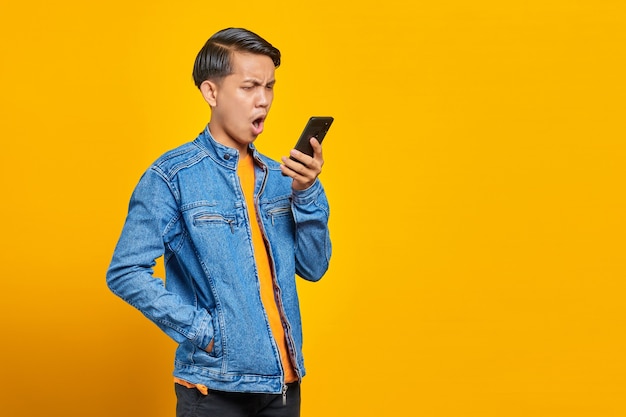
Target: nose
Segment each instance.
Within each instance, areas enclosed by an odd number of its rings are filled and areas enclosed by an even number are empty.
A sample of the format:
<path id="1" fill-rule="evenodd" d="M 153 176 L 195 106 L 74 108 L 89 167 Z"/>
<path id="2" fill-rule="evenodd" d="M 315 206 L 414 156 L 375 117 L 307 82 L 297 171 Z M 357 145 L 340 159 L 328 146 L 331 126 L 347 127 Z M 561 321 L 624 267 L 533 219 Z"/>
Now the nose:
<path id="1" fill-rule="evenodd" d="M 257 101 L 257 105 L 260 107 L 267 107 L 271 104 L 272 98 L 272 93 L 271 89 L 264 88 L 260 88 L 258 97 Z"/>

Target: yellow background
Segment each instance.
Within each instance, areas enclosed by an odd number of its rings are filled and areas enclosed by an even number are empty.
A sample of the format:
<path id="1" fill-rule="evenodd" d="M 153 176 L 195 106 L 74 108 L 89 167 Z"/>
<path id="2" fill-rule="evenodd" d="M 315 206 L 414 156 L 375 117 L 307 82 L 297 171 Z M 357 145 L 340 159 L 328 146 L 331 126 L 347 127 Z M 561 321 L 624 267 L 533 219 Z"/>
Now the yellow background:
<path id="1" fill-rule="evenodd" d="M 103 277 L 123 222 L 130 193 L 142 172 L 159 154 L 197 136 L 210 114 L 190 78 L 195 54 L 210 35 L 225 26 L 243 26 L 260 33 L 283 51 L 274 106 L 258 148 L 276 159 L 289 151 L 309 115 L 332 115 L 337 119 L 324 145 L 326 164 L 322 176 L 330 199 L 334 257 L 328 274 L 319 284 L 299 283 L 305 326 L 305 353 L 309 374 L 304 380 L 303 416 L 626 416 L 625 192 L 626 5 L 622 0 L 432 1 L 295 2 L 291 1 L 10 1 L 2 0 L 0 11 L 0 111 L 2 220 L 0 316 L 2 320 L 0 410 L 6 416 L 173 416 L 175 403 L 171 375 L 174 344 L 139 313 L 109 293 Z"/>

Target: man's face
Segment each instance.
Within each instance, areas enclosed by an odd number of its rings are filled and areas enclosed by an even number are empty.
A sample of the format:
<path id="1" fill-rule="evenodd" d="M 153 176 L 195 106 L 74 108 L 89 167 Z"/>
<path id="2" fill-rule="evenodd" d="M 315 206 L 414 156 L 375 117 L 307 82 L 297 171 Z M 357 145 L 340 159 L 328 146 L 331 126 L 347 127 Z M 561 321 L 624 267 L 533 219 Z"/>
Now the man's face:
<path id="1" fill-rule="evenodd" d="M 211 121 L 209 125 L 211 133 L 217 141 L 227 146 L 237 149 L 242 153 L 246 153 L 248 145 L 254 141 L 263 130 L 265 121 L 273 101 L 275 78 L 275 69 L 273 61 L 268 56 L 256 54 L 234 52 L 231 57 L 232 73 L 219 81 L 215 82 L 205 81 L 201 87 L 202 92 L 212 109 Z"/>

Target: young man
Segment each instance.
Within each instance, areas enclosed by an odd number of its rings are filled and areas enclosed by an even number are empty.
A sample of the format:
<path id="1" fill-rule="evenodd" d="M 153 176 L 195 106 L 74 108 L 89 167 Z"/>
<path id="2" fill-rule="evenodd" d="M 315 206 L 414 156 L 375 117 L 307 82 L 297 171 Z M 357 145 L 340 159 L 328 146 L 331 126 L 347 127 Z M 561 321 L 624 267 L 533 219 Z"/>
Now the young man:
<path id="1" fill-rule="evenodd" d="M 321 145 L 312 138 L 313 158 L 292 149 L 290 153 L 300 163 L 283 156 L 280 164 L 259 153 L 253 143 L 262 131 L 273 100 L 276 68 L 280 65 L 280 51 L 249 30 L 229 28 L 214 34 L 199 52 L 193 70 L 194 80 L 211 109 L 210 123 L 195 140 L 164 154 L 142 176 L 131 198 L 128 215 L 107 274 L 107 283 L 113 292 L 138 309 L 178 343 L 174 371 L 178 416 L 298 416 L 300 411 L 300 382 L 305 373 L 302 354 L 302 333 L 295 274 L 311 281 L 318 281 L 327 270 L 331 252 L 328 226 L 329 206 L 319 176 L 323 162 Z M 164 255 L 166 282 L 153 276 L 154 260 Z"/>

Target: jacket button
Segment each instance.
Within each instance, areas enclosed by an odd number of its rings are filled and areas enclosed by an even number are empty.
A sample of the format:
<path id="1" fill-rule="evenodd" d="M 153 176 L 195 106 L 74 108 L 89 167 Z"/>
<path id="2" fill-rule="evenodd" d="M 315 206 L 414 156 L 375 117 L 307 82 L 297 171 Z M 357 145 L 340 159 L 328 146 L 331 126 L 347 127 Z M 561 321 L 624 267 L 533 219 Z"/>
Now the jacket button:
<path id="1" fill-rule="evenodd" d="M 224 157 L 225 160 L 229 160 L 230 158 L 230 154 L 225 154 Z"/>

